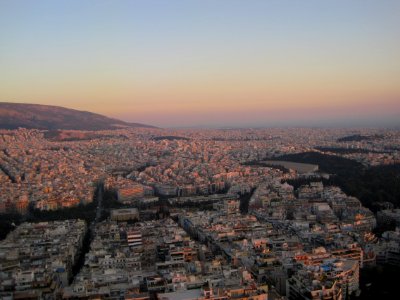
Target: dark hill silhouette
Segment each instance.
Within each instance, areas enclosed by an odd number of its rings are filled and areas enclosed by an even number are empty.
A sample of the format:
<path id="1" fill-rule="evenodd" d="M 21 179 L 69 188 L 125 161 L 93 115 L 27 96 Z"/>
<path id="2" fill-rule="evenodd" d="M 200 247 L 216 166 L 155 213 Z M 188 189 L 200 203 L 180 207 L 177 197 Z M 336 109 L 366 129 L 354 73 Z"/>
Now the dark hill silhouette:
<path id="1" fill-rule="evenodd" d="M 32 104 L 0 102 L 0 129 L 16 129 L 20 127 L 31 129 L 58 130 L 58 129 L 69 130 L 104 130 L 124 128 L 143 127 L 147 127 L 151 128 L 152 126 L 136 123 L 130 123 L 104 116 L 99 114 L 56 106 Z"/>

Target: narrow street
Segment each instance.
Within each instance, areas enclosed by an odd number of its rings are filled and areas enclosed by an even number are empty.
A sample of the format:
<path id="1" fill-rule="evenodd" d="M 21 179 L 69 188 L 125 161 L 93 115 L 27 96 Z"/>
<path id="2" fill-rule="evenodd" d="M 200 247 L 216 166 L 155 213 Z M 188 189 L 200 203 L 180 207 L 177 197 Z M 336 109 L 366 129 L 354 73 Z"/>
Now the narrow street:
<path id="1" fill-rule="evenodd" d="M 70 282 L 72 282 L 74 278 L 79 272 L 83 266 L 85 261 L 85 255 L 89 252 L 91 243 L 94 237 L 96 224 L 100 221 L 102 210 L 102 205 L 104 190 L 104 185 L 102 182 L 98 184 L 97 189 L 95 193 L 97 202 L 96 213 L 94 220 L 89 224 L 88 223 L 88 228 L 84 238 L 83 243 L 79 257 L 76 264 L 73 268 L 73 273 Z"/>

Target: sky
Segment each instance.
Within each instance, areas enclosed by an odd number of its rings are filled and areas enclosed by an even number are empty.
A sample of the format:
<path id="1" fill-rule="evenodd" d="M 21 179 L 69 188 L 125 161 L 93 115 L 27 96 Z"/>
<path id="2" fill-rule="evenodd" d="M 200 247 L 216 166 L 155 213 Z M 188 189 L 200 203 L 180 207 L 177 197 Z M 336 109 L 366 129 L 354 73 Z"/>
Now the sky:
<path id="1" fill-rule="evenodd" d="M 127 121 L 138 122 L 164 127 L 248 127 L 281 126 L 399 126 L 400 120 L 400 1 L 394 0 L 313 0 L 250 0 L 178 1 L 170 0 L 46 1 L 0 0 L 0 102 L 15 102 L 48 104 L 95 112 Z"/>

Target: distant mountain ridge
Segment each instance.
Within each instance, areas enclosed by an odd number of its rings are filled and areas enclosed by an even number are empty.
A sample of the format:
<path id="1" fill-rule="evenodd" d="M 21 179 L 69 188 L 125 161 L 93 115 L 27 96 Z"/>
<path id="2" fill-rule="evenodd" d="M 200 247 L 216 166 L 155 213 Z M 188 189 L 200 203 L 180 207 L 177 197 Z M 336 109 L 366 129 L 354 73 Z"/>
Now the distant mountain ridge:
<path id="1" fill-rule="evenodd" d="M 36 104 L 15 103 L 5 102 L 0 102 L 0 129 L 16 129 L 20 127 L 31 129 L 56 130 L 88 130 L 92 131 L 139 127 L 150 128 L 156 128 L 153 126 L 137 123 L 130 123 L 104 116 L 99 114 L 56 106 Z"/>

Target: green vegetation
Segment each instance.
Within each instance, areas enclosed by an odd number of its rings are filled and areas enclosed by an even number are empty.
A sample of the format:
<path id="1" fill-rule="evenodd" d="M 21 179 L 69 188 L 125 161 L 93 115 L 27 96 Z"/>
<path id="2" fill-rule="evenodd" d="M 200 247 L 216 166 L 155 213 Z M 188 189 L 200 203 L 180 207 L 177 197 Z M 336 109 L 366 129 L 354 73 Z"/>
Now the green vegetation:
<path id="1" fill-rule="evenodd" d="M 362 164 L 350 159 L 343 158 L 338 156 L 321 154 L 317 152 L 306 152 L 296 154 L 284 155 L 276 158 L 280 160 L 299 162 L 303 163 L 318 164 L 321 171 L 335 175 L 330 178 L 325 184 L 338 185 L 347 194 L 359 198 L 363 205 L 376 212 L 384 202 L 390 202 L 396 207 L 400 207 L 400 164 L 381 166 L 366 168 Z"/>
<path id="2" fill-rule="evenodd" d="M 80 219 L 84 220 L 89 224 L 95 219 L 96 215 L 96 209 L 98 204 L 97 197 L 98 192 L 101 185 L 98 185 L 93 196 L 93 202 L 86 204 L 81 204 L 77 206 L 55 210 L 43 211 L 38 209 L 34 209 L 33 206 L 30 206 L 27 214 L 23 216 L 17 213 L 0 214 L 0 240 L 5 238 L 9 232 L 22 222 L 36 222 L 51 221 L 73 219 Z"/>
<path id="3" fill-rule="evenodd" d="M 354 297 L 350 299 L 366 300 L 373 299 L 395 299 L 398 292 L 398 280 L 399 268 L 394 266 L 384 265 L 386 266 L 364 267 L 360 273 L 360 287 L 362 291 L 360 297 Z"/>
<path id="4" fill-rule="evenodd" d="M 288 173 L 291 171 L 283 166 L 271 164 L 260 161 L 247 161 L 249 162 L 242 163 L 242 165 L 247 166 L 254 166 L 265 167 L 274 168 L 279 170 L 283 172 L 284 173 Z"/>
<path id="5" fill-rule="evenodd" d="M 16 213 L 8 213 L 6 214 L 0 214 L 0 240 L 4 239 L 10 231 L 11 231 L 18 225 L 22 222 L 22 217 L 20 214 Z"/>
<path id="6" fill-rule="evenodd" d="M 362 153 L 387 153 L 387 150 L 386 152 L 382 151 L 377 151 L 359 148 L 353 148 L 333 147 L 315 147 L 315 149 L 321 151 L 325 152 L 329 152 L 341 154 L 345 154 Z"/>
<path id="7" fill-rule="evenodd" d="M 103 195 L 102 207 L 105 209 L 116 209 L 124 207 L 124 205 L 120 202 L 118 201 L 118 197 L 117 190 L 113 189 L 105 189 Z"/>
<path id="8" fill-rule="evenodd" d="M 27 216 L 26 217 L 26 221 L 30 222 L 51 221 L 73 219 L 80 219 L 84 220 L 89 224 L 95 219 L 96 215 L 96 210 L 98 203 L 97 197 L 100 189 L 103 189 L 102 184 L 98 184 L 93 196 L 93 201 L 87 204 L 80 204 L 77 206 L 55 210 L 46 211 L 30 208 Z"/>
<path id="9" fill-rule="evenodd" d="M 240 202 L 239 209 L 242 214 L 247 214 L 248 212 L 250 199 L 253 194 L 255 190 L 255 188 L 253 188 L 249 193 L 239 194 L 239 198 Z"/>
<path id="10" fill-rule="evenodd" d="M 370 140 L 379 139 L 383 138 L 383 136 L 378 134 L 371 136 L 362 135 L 358 134 L 353 135 L 347 136 L 337 139 L 337 142 L 344 142 L 361 141 L 366 141 Z"/>
<path id="11" fill-rule="evenodd" d="M 102 210 L 100 219 L 101 221 L 106 219 L 110 217 L 110 213 L 112 209 L 117 209 L 127 207 L 127 206 L 118 201 L 118 197 L 117 190 L 113 189 L 104 189 L 102 203 Z"/>
<path id="12" fill-rule="evenodd" d="M 95 219 L 97 203 L 93 202 L 85 205 L 84 204 L 80 204 L 77 206 L 55 210 L 43 211 L 44 210 L 32 209 L 31 208 L 30 213 L 27 217 L 26 221 L 30 222 L 51 221 L 73 219 L 80 219 L 84 220 L 89 223 Z"/>

